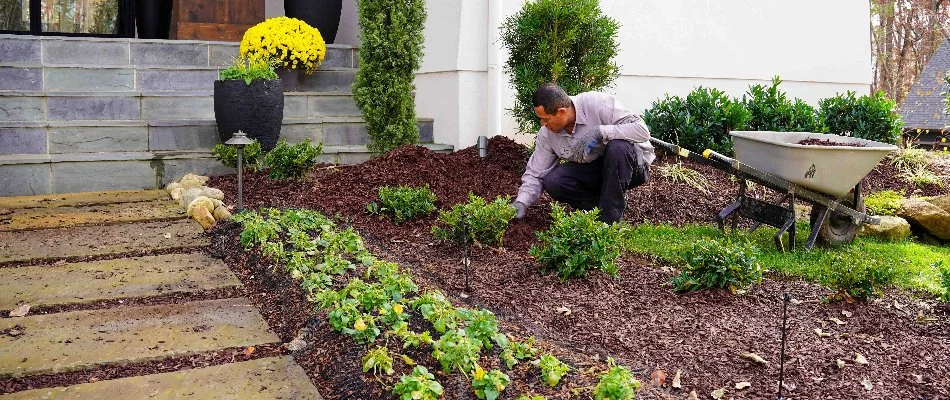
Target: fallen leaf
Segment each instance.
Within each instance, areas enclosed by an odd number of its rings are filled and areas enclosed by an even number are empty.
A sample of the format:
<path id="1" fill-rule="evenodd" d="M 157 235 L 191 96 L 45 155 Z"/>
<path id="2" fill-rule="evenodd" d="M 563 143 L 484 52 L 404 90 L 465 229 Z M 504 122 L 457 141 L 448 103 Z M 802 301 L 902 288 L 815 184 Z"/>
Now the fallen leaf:
<path id="1" fill-rule="evenodd" d="M 735 389 L 740 390 L 742 390 L 751 387 L 751 383 L 749 382 L 747 382 L 743 381 L 745 382 L 740 382 L 736 383 L 735 388 Z"/>
<path id="2" fill-rule="evenodd" d="M 400 354 L 401 358 L 404 363 L 409 366 L 413 366 L 417 364 L 411 358 L 404 354 Z"/>
<path id="3" fill-rule="evenodd" d="M 833 317 L 828 319 L 838 325 L 846 325 L 847 323 L 837 318 L 836 318 Z"/>
<path id="4" fill-rule="evenodd" d="M 661 369 L 655 369 L 650 375 L 651 380 L 655 386 L 659 386 L 661 387 L 665 385 L 667 374 Z"/>
<path id="5" fill-rule="evenodd" d="M 823 332 L 821 328 L 815 328 L 814 332 L 815 332 L 817 336 L 822 337 L 822 338 L 831 336 L 830 333 L 824 332 Z"/>
<path id="6" fill-rule="evenodd" d="M 790 302 L 794 305 L 799 305 L 803 304 L 803 301 L 801 300 L 795 299 L 791 299 Z"/>
<path id="7" fill-rule="evenodd" d="M 698 396 L 696 391 L 694 390 L 692 390 L 689 395 L 687 399 L 688 400 L 698 400 Z"/>
<path id="8" fill-rule="evenodd" d="M 861 381 L 861 385 L 866 389 L 864 390 L 870 391 L 873 389 L 873 385 L 871 381 L 867 378 L 865 378 Z"/>
<path id="9" fill-rule="evenodd" d="M 29 312 L 31 306 L 27 304 L 23 304 L 14 309 L 9 313 L 9 317 L 22 317 L 26 316 Z"/>
<path id="10" fill-rule="evenodd" d="M 863 365 L 865 365 L 869 364 L 869 362 L 863 355 L 859 353 L 855 353 L 856 355 L 855 359 L 855 363 Z"/>
<path id="11" fill-rule="evenodd" d="M 678 369 L 677 370 L 674 377 L 672 381 L 672 386 L 673 388 L 682 389 L 681 376 L 682 371 Z"/>
<path id="12" fill-rule="evenodd" d="M 725 388 L 721 388 L 712 392 L 711 395 L 714 399 L 718 400 L 723 398 L 725 396 L 726 390 Z"/>
<path id="13" fill-rule="evenodd" d="M 172 237 L 171 233 L 164 233 L 163 236 L 166 239 L 171 239 Z"/>
<path id="14" fill-rule="evenodd" d="M 254 346 L 250 346 L 245 348 L 244 353 L 245 356 L 249 356 L 254 353 L 256 349 L 255 348 Z"/>
<path id="15" fill-rule="evenodd" d="M 903 310 L 905 306 L 905 305 L 900 304 L 897 300 L 893 300 L 893 305 L 896 309 L 904 311 Z"/>
<path id="16" fill-rule="evenodd" d="M 843 315 L 848 318 L 849 318 L 853 316 L 853 313 L 849 311 L 846 310 L 842 310 L 842 315 Z"/>
<path id="17" fill-rule="evenodd" d="M 836 365 L 839 369 L 843 369 L 847 365 L 846 362 L 840 359 L 836 359 Z"/>
<path id="18" fill-rule="evenodd" d="M 911 374 L 915 379 L 916 383 L 921 384 L 925 383 L 924 382 L 923 377 L 922 375 L 915 374 Z"/>
<path id="19" fill-rule="evenodd" d="M 741 356 L 746 359 L 754 362 L 759 364 L 766 365 L 768 364 L 768 361 L 764 359 L 758 355 L 754 353 L 745 353 Z"/>
<path id="20" fill-rule="evenodd" d="M 571 314 L 571 310 L 568 307 L 562 306 L 556 309 L 557 312 L 563 315 L 567 316 Z"/>

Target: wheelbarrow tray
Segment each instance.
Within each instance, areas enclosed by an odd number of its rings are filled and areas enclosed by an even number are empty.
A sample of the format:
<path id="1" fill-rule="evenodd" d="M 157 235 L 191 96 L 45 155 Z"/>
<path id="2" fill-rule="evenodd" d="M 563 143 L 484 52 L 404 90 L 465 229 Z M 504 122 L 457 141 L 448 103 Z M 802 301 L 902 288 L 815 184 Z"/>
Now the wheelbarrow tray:
<path id="1" fill-rule="evenodd" d="M 742 163 L 758 170 L 778 177 L 800 186 L 838 198 L 847 194 L 886 156 L 891 152 L 897 150 L 897 146 L 865 139 L 828 134 L 800 132 L 744 131 L 731 131 L 736 159 Z M 797 143 L 809 139 L 827 140 L 832 142 L 854 144 L 862 144 L 866 147 L 843 146 L 802 145 Z"/>

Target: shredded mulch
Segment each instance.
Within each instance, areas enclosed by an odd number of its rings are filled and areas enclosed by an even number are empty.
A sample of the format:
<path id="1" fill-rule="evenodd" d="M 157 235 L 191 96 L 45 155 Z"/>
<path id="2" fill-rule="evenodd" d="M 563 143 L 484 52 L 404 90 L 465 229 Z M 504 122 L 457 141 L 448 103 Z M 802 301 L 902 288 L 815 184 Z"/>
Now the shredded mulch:
<path id="1" fill-rule="evenodd" d="M 800 141 L 796 143 L 801 145 L 818 146 L 833 146 L 856 147 L 867 147 L 865 144 L 861 143 L 836 142 L 829 139 L 824 139 L 813 138 Z"/>
<path id="2" fill-rule="evenodd" d="M 30 308 L 30 315 L 43 315 L 85 310 L 91 310 L 110 309 L 126 307 L 151 306 L 178 304 L 183 304 L 191 302 L 235 298 L 244 296 L 244 290 L 240 288 L 221 288 L 223 289 L 205 290 L 190 292 L 174 292 L 153 296 L 102 300 L 84 303 L 43 306 L 35 306 Z M 0 318 L 6 317 L 9 310 L 0 310 Z"/>
<path id="3" fill-rule="evenodd" d="M 472 292 L 465 292 L 460 247 L 436 243 L 429 232 L 436 215 L 398 225 L 365 212 L 366 205 L 375 199 L 379 185 L 428 185 L 437 196 L 442 210 L 465 200 L 468 191 L 487 198 L 516 194 L 526 157 L 524 147 L 499 136 L 489 141 L 489 159 L 480 161 L 474 148 L 451 154 L 437 154 L 421 147 L 407 146 L 357 166 L 320 166 L 304 179 L 274 183 L 261 174 L 245 174 L 244 201 L 247 207 L 301 207 L 319 210 L 357 228 L 377 254 L 411 267 L 422 286 L 438 288 L 465 304 L 488 308 L 509 326 L 545 340 L 571 360 L 603 360 L 610 355 L 632 368 L 639 379 L 646 382 L 651 372 L 660 368 L 669 376 L 664 387 L 641 391 L 640 398 L 685 398 L 692 389 L 705 399 L 716 389 L 727 388 L 726 398 L 743 399 L 775 398 L 778 384 L 783 295 L 789 292 L 785 377 L 785 398 L 950 399 L 950 321 L 945 307 L 895 291 L 869 303 L 824 303 L 829 291 L 821 286 L 773 276 L 741 297 L 717 290 L 675 295 L 668 283 L 674 273 L 671 267 L 640 256 L 624 255 L 619 262 L 621 277 L 614 279 L 599 273 L 567 282 L 539 274 L 539 267 L 526 252 L 536 241 L 534 232 L 548 228 L 549 199 L 544 195 L 523 220 L 511 223 L 502 249 L 480 248 L 471 253 Z M 671 157 L 659 157 L 652 170 L 677 161 L 701 172 L 712 184 L 706 193 L 655 174 L 649 183 L 629 191 L 625 220 L 634 223 L 645 221 L 678 225 L 713 222 L 715 213 L 733 201 L 739 184 L 720 170 Z M 321 339 L 321 344 L 298 358 L 326 398 L 351 398 L 347 389 L 355 378 L 371 386 L 374 378 L 349 367 L 361 353 L 350 339 L 336 337 L 316 318 L 309 333 Z M 263 312 L 284 340 L 293 336 L 313 318 L 294 311 L 307 306 L 298 291 L 295 307 Z M 944 194 L 939 189 L 918 189 L 895 176 L 893 167 L 883 161 L 864 183 L 866 190 L 903 189 L 910 195 Z M 290 282 L 278 285 L 280 278 L 263 278 L 240 248 L 221 251 L 250 268 L 241 278 L 253 276 L 275 296 L 291 296 Z M 209 185 L 223 189 L 231 200 L 236 192 L 234 176 L 213 178 Z M 669 381 L 678 369 L 682 371 L 683 390 L 669 388 Z M 357 395 L 391 397 L 377 382 L 377 388 Z M 766 359 L 764 366 L 741 358 L 748 351 Z M 737 382 L 751 382 L 749 389 L 734 390 Z M 858 352 L 870 362 L 866 366 L 855 362 Z M 816 328 L 830 336 L 818 336 Z M 505 395 L 521 395 L 516 389 Z"/>

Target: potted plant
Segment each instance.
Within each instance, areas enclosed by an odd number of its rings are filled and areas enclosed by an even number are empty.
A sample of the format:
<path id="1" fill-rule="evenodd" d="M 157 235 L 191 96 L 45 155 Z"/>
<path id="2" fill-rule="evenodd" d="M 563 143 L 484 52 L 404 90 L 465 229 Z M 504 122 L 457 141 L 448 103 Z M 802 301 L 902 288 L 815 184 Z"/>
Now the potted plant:
<path id="1" fill-rule="evenodd" d="M 222 143 L 226 141 L 238 130 L 245 132 L 247 136 L 260 142 L 266 152 L 277 145 L 282 123 L 284 100 L 281 81 L 277 75 L 271 62 L 265 58 L 246 58 L 242 57 L 235 60 L 234 64 L 220 72 L 219 79 L 214 82 L 214 109 L 218 132 Z"/>
<path id="2" fill-rule="evenodd" d="M 334 43 L 340 21 L 342 6 L 342 0 L 285 0 L 284 3 L 285 14 L 287 17 L 299 19 L 314 27 L 321 33 L 327 44 Z"/>
<path id="3" fill-rule="evenodd" d="M 297 19 L 285 17 L 274 17 L 266 20 L 248 29 L 245 33 L 240 45 L 240 55 L 249 59 L 260 58 L 271 60 L 276 67 L 276 71 L 282 82 L 285 91 L 305 91 L 308 87 L 308 76 L 314 72 L 324 59 L 326 52 L 326 45 L 320 32 L 306 23 Z"/>

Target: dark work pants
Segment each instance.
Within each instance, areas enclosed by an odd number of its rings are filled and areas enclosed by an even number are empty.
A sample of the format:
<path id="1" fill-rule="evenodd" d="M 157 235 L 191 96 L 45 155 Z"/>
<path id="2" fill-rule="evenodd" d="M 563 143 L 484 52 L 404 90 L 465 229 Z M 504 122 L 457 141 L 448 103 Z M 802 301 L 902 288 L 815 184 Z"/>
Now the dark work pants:
<path id="1" fill-rule="evenodd" d="M 590 210 L 596 207 L 600 208 L 600 220 L 607 223 L 619 221 L 622 217 L 625 206 L 624 194 L 626 190 L 641 185 L 649 180 L 649 165 L 645 163 L 642 151 L 639 147 L 625 140 L 612 140 L 607 143 L 604 155 L 590 163 L 578 163 L 570 162 L 559 165 L 549 172 L 542 180 L 544 190 L 550 194 L 553 199 L 571 205 L 574 209 Z"/>

